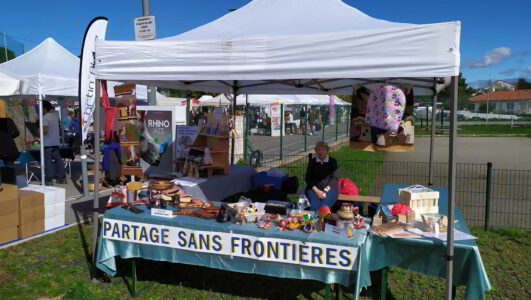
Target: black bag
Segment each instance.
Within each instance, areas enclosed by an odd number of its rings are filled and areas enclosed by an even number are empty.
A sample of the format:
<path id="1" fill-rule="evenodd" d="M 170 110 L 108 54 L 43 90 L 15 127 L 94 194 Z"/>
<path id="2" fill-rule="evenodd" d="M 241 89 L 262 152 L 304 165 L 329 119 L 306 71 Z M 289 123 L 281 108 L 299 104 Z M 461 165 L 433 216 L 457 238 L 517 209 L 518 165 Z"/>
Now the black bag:
<path id="1" fill-rule="evenodd" d="M 296 194 L 298 190 L 299 186 L 299 182 L 297 176 L 292 176 L 294 177 L 290 177 L 283 182 L 282 187 L 282 192 L 286 194 Z"/>

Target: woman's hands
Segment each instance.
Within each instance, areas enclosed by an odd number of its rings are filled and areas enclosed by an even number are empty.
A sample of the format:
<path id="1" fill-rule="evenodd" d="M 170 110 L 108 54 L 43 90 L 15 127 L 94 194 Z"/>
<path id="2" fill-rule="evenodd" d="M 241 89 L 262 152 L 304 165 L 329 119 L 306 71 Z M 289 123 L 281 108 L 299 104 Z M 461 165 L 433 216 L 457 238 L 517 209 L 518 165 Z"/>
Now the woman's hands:
<path id="1" fill-rule="evenodd" d="M 317 197 L 321 200 L 323 200 L 326 196 L 325 192 L 324 192 L 320 190 L 315 186 L 312 189 L 315 193 Z"/>

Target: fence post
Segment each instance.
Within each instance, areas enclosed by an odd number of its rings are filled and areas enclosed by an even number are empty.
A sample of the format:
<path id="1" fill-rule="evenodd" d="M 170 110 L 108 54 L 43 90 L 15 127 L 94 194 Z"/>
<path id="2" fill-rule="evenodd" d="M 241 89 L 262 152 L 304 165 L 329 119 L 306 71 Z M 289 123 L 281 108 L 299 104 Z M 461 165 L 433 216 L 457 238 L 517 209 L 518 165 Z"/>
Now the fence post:
<path id="1" fill-rule="evenodd" d="M 339 118 L 338 120 L 339 114 L 339 107 L 336 103 L 335 108 L 336 106 L 335 113 L 335 121 L 336 135 L 335 139 L 337 142 L 338 138 L 339 124 Z"/>
<path id="2" fill-rule="evenodd" d="M 248 146 L 249 132 L 249 128 L 252 122 L 249 119 L 250 114 L 248 101 L 247 100 L 248 95 L 246 94 L 245 116 L 244 119 L 244 137 L 243 144 L 244 142 L 243 148 L 244 146 L 243 153 L 243 159 L 244 163 L 247 163 L 249 155 L 248 154 Z"/>
<path id="3" fill-rule="evenodd" d="M 284 160 L 283 159 L 283 143 L 284 125 L 284 104 L 280 104 L 280 112 L 281 110 L 280 123 L 280 161 Z"/>
<path id="4" fill-rule="evenodd" d="M 488 162 L 487 165 L 487 178 L 486 193 L 486 197 L 485 218 L 485 222 L 484 229 L 486 232 L 490 226 L 490 215 L 491 203 L 492 183 L 492 166 L 493 166 L 492 162 Z"/>
<path id="5" fill-rule="evenodd" d="M 346 124 L 347 128 L 347 137 L 350 141 L 350 116 L 352 108 L 350 105 L 348 106 L 347 107 L 347 116 L 345 124 Z"/>
<path id="6" fill-rule="evenodd" d="M 308 151 L 307 150 L 307 144 L 308 126 L 308 118 L 309 112 L 308 105 L 304 105 L 304 128 L 303 132 L 304 136 L 304 152 Z"/>
<path id="7" fill-rule="evenodd" d="M 323 106 L 320 106 L 320 110 L 321 114 L 322 124 L 321 128 L 322 132 L 322 141 L 325 141 L 325 123 L 324 110 Z"/>

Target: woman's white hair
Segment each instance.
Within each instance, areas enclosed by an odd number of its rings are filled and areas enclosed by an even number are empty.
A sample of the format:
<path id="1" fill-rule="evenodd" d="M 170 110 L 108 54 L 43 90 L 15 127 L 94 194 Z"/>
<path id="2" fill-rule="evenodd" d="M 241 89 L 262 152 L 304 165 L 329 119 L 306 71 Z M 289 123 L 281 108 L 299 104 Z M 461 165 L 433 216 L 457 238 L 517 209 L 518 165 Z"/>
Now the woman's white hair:
<path id="1" fill-rule="evenodd" d="M 316 150 L 321 147 L 327 148 L 326 149 L 328 153 L 330 149 L 329 144 L 323 141 L 320 141 L 315 144 L 314 150 Z"/>

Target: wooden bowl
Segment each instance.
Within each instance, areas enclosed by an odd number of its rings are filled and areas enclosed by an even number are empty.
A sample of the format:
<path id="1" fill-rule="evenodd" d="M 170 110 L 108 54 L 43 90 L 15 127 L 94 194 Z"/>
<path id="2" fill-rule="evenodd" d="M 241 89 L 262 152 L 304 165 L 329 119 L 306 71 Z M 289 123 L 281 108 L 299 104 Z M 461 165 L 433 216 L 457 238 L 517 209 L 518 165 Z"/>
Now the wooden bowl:
<path id="1" fill-rule="evenodd" d="M 158 180 L 156 181 L 152 181 L 150 187 L 152 188 L 150 189 L 158 190 L 160 191 L 169 189 L 175 186 L 174 185 L 172 182 L 165 180 Z"/>

